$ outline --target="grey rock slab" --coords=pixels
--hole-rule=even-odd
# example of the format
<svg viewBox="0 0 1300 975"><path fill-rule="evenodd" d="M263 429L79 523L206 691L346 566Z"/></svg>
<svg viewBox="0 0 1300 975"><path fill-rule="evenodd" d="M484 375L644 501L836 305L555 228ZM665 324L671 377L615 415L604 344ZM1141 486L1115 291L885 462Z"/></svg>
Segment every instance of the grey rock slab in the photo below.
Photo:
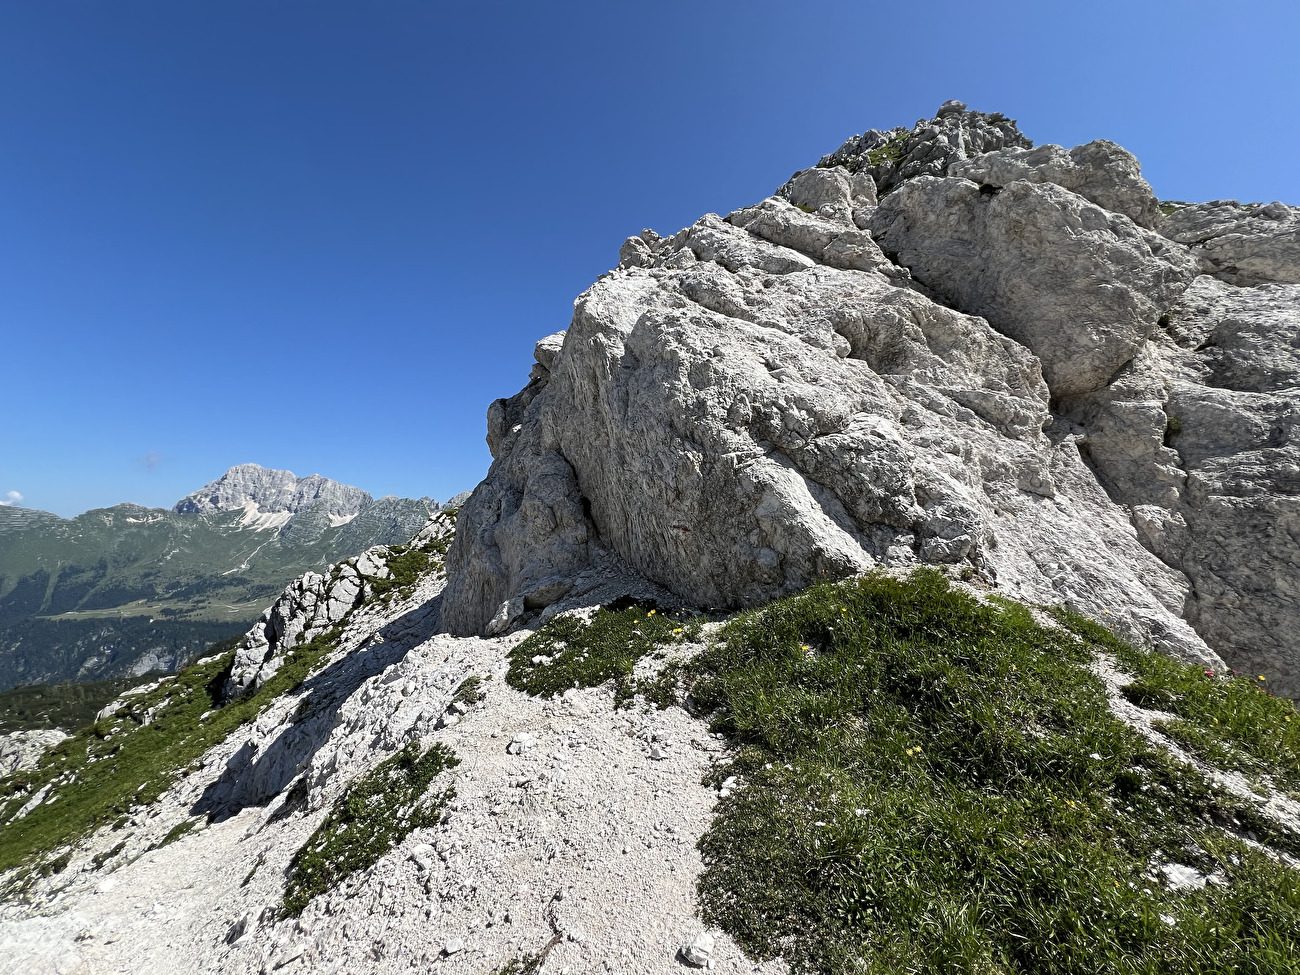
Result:
<svg viewBox="0 0 1300 975"><path fill-rule="evenodd" d="M875 209L869 225L881 248L951 306L986 318L995 328L1030 349L1042 362L1044 376L1055 397L1068 397L1103 387L1155 332L1160 318L1197 276L1196 262L1187 250L1054 184L1015 181L993 193L966 179L921 177L906 182Z"/></svg>
<svg viewBox="0 0 1300 975"><path fill-rule="evenodd" d="M1167 563L1183 571L1193 585L1183 614L1234 668L1267 676L1270 689L1289 696L1300 695L1300 584L1295 570L1300 518L1300 286L1269 285L1241 288L1205 276L1198 278L1170 312L1163 341L1151 343L1112 384L1075 402L1069 416L1088 431L1082 446L1113 499L1132 507L1133 521L1146 545Z"/></svg>
<svg viewBox="0 0 1300 975"><path fill-rule="evenodd" d="M1159 227L1161 234L1190 248L1201 262L1205 272L1232 284L1247 286L1269 283L1300 284L1300 208L1276 202L1265 204L1241 204L1236 201L1216 201L1211 203L1180 205L1165 217Z"/></svg>

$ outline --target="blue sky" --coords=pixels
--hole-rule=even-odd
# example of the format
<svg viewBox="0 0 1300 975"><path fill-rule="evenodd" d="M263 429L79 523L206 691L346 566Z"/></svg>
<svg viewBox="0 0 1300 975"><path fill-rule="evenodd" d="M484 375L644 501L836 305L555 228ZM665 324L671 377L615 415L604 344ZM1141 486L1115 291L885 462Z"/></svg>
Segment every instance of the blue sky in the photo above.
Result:
<svg viewBox="0 0 1300 975"><path fill-rule="evenodd" d="M486 406L523 385L535 339L566 326L575 296L615 263L621 240L645 226L672 233L701 215L753 203L853 134L928 117L948 97L1015 117L1030 139L1070 146L1105 136L1135 151L1158 195L1168 199L1300 200L1300 5L1291 2L877 3L658 2L653 4L357 2L50 2L0 1L0 497L66 515L126 500L163 506L246 460L339 479L376 493L444 498L479 481L490 461L483 439Z"/></svg>

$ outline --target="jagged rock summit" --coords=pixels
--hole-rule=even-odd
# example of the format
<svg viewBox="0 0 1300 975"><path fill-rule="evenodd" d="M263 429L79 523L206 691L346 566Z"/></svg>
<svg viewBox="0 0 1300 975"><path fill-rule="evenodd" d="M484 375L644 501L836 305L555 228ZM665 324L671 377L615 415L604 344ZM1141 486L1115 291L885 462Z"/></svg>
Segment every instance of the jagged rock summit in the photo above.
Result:
<svg viewBox="0 0 1300 975"><path fill-rule="evenodd" d="M180 500L173 508L176 513L187 514L237 510L252 505L261 514L295 514L310 506L324 506L330 515L339 518L354 516L373 499L368 492L315 474L300 478L289 471L268 469L252 463L233 466L219 478Z"/></svg>
<svg viewBox="0 0 1300 975"><path fill-rule="evenodd" d="M699 606L741 607L871 567L935 563L1024 599L1066 605L1109 622L1122 636L1184 657L1266 673L1280 693L1300 693L1296 412L1300 310L1296 237L1300 211L1282 204L1160 204L1132 155L1112 142L1034 147L1011 119L947 102L932 120L854 137L760 203L723 217L710 214L669 238L647 230L623 244L618 266L578 298L569 328L539 341L528 385L487 411L492 467L460 514L442 617L453 633L500 631L528 613L570 604L610 564Z"/></svg>

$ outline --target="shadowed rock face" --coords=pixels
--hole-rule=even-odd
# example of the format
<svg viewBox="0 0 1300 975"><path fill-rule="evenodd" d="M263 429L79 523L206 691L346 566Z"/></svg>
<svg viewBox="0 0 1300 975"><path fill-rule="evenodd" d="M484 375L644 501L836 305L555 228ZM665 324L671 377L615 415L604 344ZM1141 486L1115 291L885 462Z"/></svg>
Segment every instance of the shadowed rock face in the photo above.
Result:
<svg viewBox="0 0 1300 975"><path fill-rule="evenodd" d="M579 298L569 330L540 341L528 386L488 410L493 465L462 511L450 555L442 622L455 633L482 632L568 595L582 571L607 556L692 603L734 608L877 565L948 564L1026 599L1068 604L1110 622L1122 635L1181 655L1268 671L1285 693L1300 674L1292 624L1297 474L1290 441L1296 375L1298 289L1274 285L1247 289L1200 275L1202 258L1154 230L1160 213L1132 155L1112 143L1034 149L1009 120L948 103L930 123L855 140L757 205L721 218L710 214L669 239L647 231L623 244L619 265Z"/></svg>

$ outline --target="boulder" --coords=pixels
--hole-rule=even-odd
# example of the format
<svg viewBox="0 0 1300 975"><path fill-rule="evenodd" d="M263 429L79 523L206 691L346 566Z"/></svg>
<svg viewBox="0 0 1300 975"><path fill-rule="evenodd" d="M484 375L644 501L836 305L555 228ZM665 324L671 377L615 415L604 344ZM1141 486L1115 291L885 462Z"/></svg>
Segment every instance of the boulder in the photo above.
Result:
<svg viewBox="0 0 1300 975"><path fill-rule="evenodd" d="M1037 354L1054 397L1069 397L1103 387L1156 331L1158 321L1196 276L1198 265L1187 250L1055 184L1018 180L998 189L959 178L919 177L901 186L875 209L869 225L881 248L948 305L987 318L992 326Z"/></svg>
<svg viewBox="0 0 1300 975"><path fill-rule="evenodd" d="M1106 140L1096 140L1067 151L1063 147L1049 144L1030 149L1015 146L956 161L949 165L947 175L969 179L984 186L1000 188L1018 180L1038 183L1050 182L1072 191L1107 210L1127 216L1142 228L1155 229L1161 218L1157 199L1149 184L1142 178L1138 159L1117 144Z"/></svg>

